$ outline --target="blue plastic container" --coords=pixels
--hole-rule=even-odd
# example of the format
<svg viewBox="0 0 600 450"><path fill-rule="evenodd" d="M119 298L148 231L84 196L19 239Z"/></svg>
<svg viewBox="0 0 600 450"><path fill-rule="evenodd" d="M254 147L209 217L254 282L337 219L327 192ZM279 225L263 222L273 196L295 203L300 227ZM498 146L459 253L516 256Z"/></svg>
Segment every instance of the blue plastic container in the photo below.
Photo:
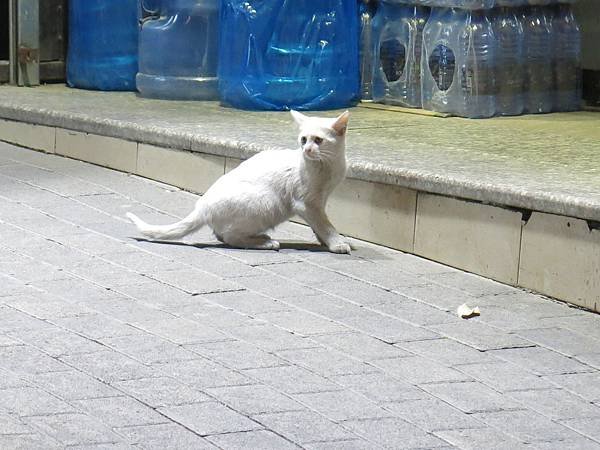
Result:
<svg viewBox="0 0 600 450"><path fill-rule="evenodd" d="M187 100L209 100L218 98L217 73L218 49L218 22L219 0L141 0L142 9L145 16L140 32L139 51L139 72L136 78L137 88L141 95L146 97Z"/></svg>
<svg viewBox="0 0 600 450"><path fill-rule="evenodd" d="M69 0L69 42L67 60L67 84L72 87L101 90L135 90L135 78L138 66L138 11L137 0Z"/></svg>
<svg viewBox="0 0 600 450"><path fill-rule="evenodd" d="M314 110L332 109L350 106L358 100L360 91L358 45L358 13L356 0L223 0L221 9L219 55L219 91L224 102L238 108L268 110L283 110L287 109Z"/></svg>

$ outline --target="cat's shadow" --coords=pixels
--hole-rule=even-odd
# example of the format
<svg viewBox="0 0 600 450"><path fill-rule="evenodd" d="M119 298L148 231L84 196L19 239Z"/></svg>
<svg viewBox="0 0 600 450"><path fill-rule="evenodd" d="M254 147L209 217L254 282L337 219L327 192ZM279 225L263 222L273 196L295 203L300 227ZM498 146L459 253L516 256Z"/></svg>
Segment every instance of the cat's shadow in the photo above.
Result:
<svg viewBox="0 0 600 450"><path fill-rule="evenodd" d="M136 237L133 237L133 239L139 242L145 242L166 245L174 245L201 249L210 248L216 248L236 250L242 250L239 248L230 246L226 244L218 242L206 243L190 243L174 241L158 240L154 240ZM291 250L311 252L323 252L327 254L328 250L325 246L316 243L304 242L282 241L280 239L280 250ZM266 251L264 250L256 250L259 251Z"/></svg>

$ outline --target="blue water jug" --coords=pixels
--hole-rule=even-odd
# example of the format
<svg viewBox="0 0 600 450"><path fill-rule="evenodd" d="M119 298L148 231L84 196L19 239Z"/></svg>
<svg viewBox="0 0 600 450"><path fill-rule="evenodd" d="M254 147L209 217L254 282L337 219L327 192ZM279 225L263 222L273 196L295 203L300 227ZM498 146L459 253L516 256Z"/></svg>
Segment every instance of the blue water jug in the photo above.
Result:
<svg viewBox="0 0 600 450"><path fill-rule="evenodd" d="M573 14L570 4L559 4L554 7L554 13L552 18L554 61L554 88L555 94L553 111L572 111L581 109L582 90L581 75L581 36L579 26Z"/></svg>
<svg viewBox="0 0 600 450"><path fill-rule="evenodd" d="M189 100L206 100L219 98L216 74L218 57L218 22L219 0L141 0L141 6L145 17L142 23L139 42L139 72L136 78L137 88L142 96L155 98Z"/></svg>
<svg viewBox="0 0 600 450"><path fill-rule="evenodd" d="M138 67L138 11L137 0L69 0L69 39L67 61L67 84L72 87L101 90L135 90L135 78Z"/></svg>
<svg viewBox="0 0 600 450"><path fill-rule="evenodd" d="M221 12L219 54L219 90L223 101L235 107L247 109L275 110L294 109L307 110L332 109L350 106L358 100L360 91L358 45L358 13L356 0L223 0Z"/></svg>
<svg viewBox="0 0 600 450"><path fill-rule="evenodd" d="M374 43L373 58L374 73L373 78L373 101L410 107L421 107L421 62L423 29L429 15L429 8L420 6L411 6L383 0L373 20Z"/></svg>

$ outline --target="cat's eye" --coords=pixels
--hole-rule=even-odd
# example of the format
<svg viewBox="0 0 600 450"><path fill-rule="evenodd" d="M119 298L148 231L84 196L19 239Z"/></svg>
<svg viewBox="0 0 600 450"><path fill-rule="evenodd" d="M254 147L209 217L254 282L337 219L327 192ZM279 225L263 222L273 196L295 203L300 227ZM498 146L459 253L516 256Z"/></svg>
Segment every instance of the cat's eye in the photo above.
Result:
<svg viewBox="0 0 600 450"><path fill-rule="evenodd" d="M301 140L301 144L304 145L307 143L307 139L306 137L302 137Z"/></svg>
<svg viewBox="0 0 600 450"><path fill-rule="evenodd" d="M315 136L314 141L317 145L320 145L323 141L324 140L320 137L316 137Z"/></svg>

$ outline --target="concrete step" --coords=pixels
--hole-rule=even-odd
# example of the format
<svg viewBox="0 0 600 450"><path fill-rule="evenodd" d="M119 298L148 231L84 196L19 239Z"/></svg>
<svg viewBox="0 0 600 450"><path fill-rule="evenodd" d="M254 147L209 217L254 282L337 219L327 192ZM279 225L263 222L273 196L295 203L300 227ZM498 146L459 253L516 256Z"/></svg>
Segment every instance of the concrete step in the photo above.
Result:
<svg viewBox="0 0 600 450"><path fill-rule="evenodd" d="M358 107L353 109L348 139L349 175L330 200L329 210L333 223L347 235L395 248L513 285L524 287L598 312L600 304L600 114L588 112L480 120L431 117ZM57 85L29 89L0 86L0 140L47 152L55 153L162 181L200 194L219 177L259 150L295 147L296 132L289 114L240 111L222 107L217 102L173 102L142 99L131 93L88 92Z"/></svg>

